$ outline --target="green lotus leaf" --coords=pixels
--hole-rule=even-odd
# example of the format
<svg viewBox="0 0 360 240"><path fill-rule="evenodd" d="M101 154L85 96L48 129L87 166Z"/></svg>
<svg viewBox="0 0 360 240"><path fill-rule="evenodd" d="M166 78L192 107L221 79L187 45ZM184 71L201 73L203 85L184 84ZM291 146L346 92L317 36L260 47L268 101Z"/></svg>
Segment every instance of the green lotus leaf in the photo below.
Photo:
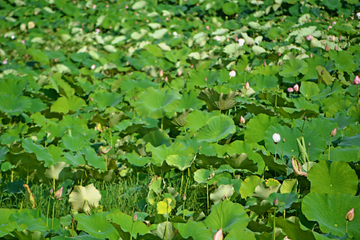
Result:
<svg viewBox="0 0 360 240"><path fill-rule="evenodd" d="M291 217L286 219L280 218L276 218L275 223L276 223L276 227L281 228L285 233L287 235L288 239L295 240L302 240L304 239L315 240L313 233L310 229L304 229L304 228L300 223L300 222L299 218L293 216ZM274 218L269 218L269 219L272 225L273 223Z"/></svg>
<svg viewBox="0 0 360 240"><path fill-rule="evenodd" d="M351 54L350 54L345 51L337 51L333 50L335 51L330 51L329 54L330 59L334 61L337 68L340 71L346 72L350 74L350 73L354 72L355 69L357 65L356 64L353 60L353 58Z"/></svg>
<svg viewBox="0 0 360 240"><path fill-rule="evenodd" d="M357 134L357 135L350 137L345 136L341 138L339 146L344 147L350 147L355 146L360 147L360 134Z"/></svg>
<svg viewBox="0 0 360 240"><path fill-rule="evenodd" d="M336 161L353 162L357 162L359 158L359 155L360 147L350 147L346 148L336 147L337 148L331 147L330 150L330 161ZM319 160L328 160L328 152L327 150L324 154L319 157Z"/></svg>
<svg viewBox="0 0 360 240"><path fill-rule="evenodd" d="M242 205L237 203L233 203L227 200L225 200L215 205L211 209L211 213L203 222L206 227L211 228L214 234L218 229L222 228L224 232L228 232L234 229L245 229L249 222L249 218L244 209Z"/></svg>
<svg viewBox="0 0 360 240"><path fill-rule="evenodd" d="M218 204L224 197L228 199L233 195L234 189L233 185L232 184L230 185L220 185L214 192L210 194L210 200L212 200L214 204Z"/></svg>
<svg viewBox="0 0 360 240"><path fill-rule="evenodd" d="M346 232L346 221L345 215L354 207L355 214L354 219L348 222L347 227L347 233L350 238L360 236L360 228L358 227L360 224L360 216L355 213L360 213L360 201L359 196L354 197L354 196L342 194L340 193L336 195L330 195L322 193L311 192L304 197L302 204L302 210L307 219L311 221L316 221L319 223L320 229L323 233L331 233L338 236L344 236Z"/></svg>
<svg viewBox="0 0 360 240"><path fill-rule="evenodd" d="M87 147L83 147L80 151L85 157L85 158L87 161L89 166L94 166L92 167L100 169L104 171L106 170L106 164L104 159L102 158L104 157L97 156L97 155L94 149L88 146Z"/></svg>
<svg viewBox="0 0 360 240"><path fill-rule="evenodd" d="M206 228L204 224L201 222L189 221L185 223L175 223L174 226L178 230L180 234L183 238L187 239L190 237L195 240L211 240L212 238L212 234L211 230Z"/></svg>
<svg viewBox="0 0 360 240"><path fill-rule="evenodd" d="M295 192L286 193L282 193L272 192L267 199L270 203L273 203L275 199L275 198L280 202L284 203L284 205L282 208L282 210L291 208L292 203L294 203L299 202L298 198L298 194Z"/></svg>
<svg viewBox="0 0 360 240"><path fill-rule="evenodd" d="M102 48L104 48L104 50L110 53L113 53L117 51L115 47L112 45L106 45Z"/></svg>
<svg viewBox="0 0 360 240"><path fill-rule="evenodd" d="M158 129L157 130L149 132L148 134L143 137L143 139L146 143L147 142L151 143L152 146L157 147L163 144L167 145L165 146L170 146L171 144L171 139L168 134L165 131Z"/></svg>
<svg viewBox="0 0 360 240"><path fill-rule="evenodd" d="M304 61L302 61L298 59L292 59L290 60L285 62L282 66L281 70L279 74L284 77L290 77L294 76L295 77L299 75L300 74L306 74L308 70L308 64Z"/></svg>
<svg viewBox="0 0 360 240"><path fill-rule="evenodd" d="M251 48L252 50L255 54L259 54L266 53L266 50L263 48L259 46L255 45Z"/></svg>
<svg viewBox="0 0 360 240"><path fill-rule="evenodd" d="M188 89L192 90L195 89L195 86L202 87L202 88L209 87L210 87L215 84L218 79L219 75L220 74L216 71L204 70L199 70L197 71L191 72L190 78L187 82L187 85Z"/></svg>
<svg viewBox="0 0 360 240"><path fill-rule="evenodd" d="M122 92L125 92L133 90L137 88L144 89L148 89L146 88L152 87L154 88L158 86L159 85L155 83L150 81L149 80L144 78L141 78L136 80L126 79L121 82L120 88Z"/></svg>
<svg viewBox="0 0 360 240"><path fill-rule="evenodd" d="M283 193L287 193L296 192L297 191L298 181L297 179L285 179L282 184L280 188L280 193L285 194Z"/></svg>
<svg viewBox="0 0 360 240"><path fill-rule="evenodd" d="M222 8L223 12L227 15L232 15L236 14L239 10L238 9L238 3L232 2L228 2L224 4L223 3Z"/></svg>
<svg viewBox="0 0 360 240"><path fill-rule="evenodd" d="M146 144L146 151L152 153L152 162L156 165L161 165L163 161L167 159L167 157L171 155L188 156L192 154L194 154L194 149L191 147L186 147L182 144L178 142L176 142L168 146L168 147L164 144L158 147L154 147L151 143Z"/></svg>
<svg viewBox="0 0 360 240"><path fill-rule="evenodd" d="M285 144L281 140L277 145L277 155L282 157L282 155L286 156L290 159L293 155L297 156L299 154L299 150L296 138L304 137L307 153L309 150L309 155L310 161L315 161L323 153L326 148L326 142L324 138L318 133L318 131L311 128L304 128L304 135L300 130L296 128L291 128L277 124L268 128L265 135L265 145L268 151L275 154L275 145L272 137L275 132L281 135L281 139L285 138ZM311 144L310 149L308 146L309 141Z"/></svg>
<svg viewBox="0 0 360 240"><path fill-rule="evenodd" d="M123 213L118 210L116 210L109 213L106 217L106 219L113 225L120 235L122 239L130 239L130 232L133 238L133 239L137 239L139 234L140 235L144 235L149 232L149 228L147 225L140 221L133 221L131 216L128 215Z"/></svg>
<svg viewBox="0 0 360 240"><path fill-rule="evenodd" d="M184 127L186 124L186 119L189 113L193 111L191 109L187 110L183 109L182 113L179 114L177 113L176 112L172 118L171 122L176 126L180 127Z"/></svg>
<svg viewBox="0 0 360 240"><path fill-rule="evenodd" d="M222 139L235 132L236 130L233 120L228 116L224 115L220 115L222 116L215 116L211 118L207 121L206 125L197 131L196 136L197 140L201 142L201 141L210 142L215 142Z"/></svg>
<svg viewBox="0 0 360 240"><path fill-rule="evenodd" d="M89 97L93 99L93 100L101 111L108 107L112 107L117 105L122 100L122 96L120 94L113 92L102 91L100 90L95 93L91 94L90 95Z"/></svg>
<svg viewBox="0 0 360 240"><path fill-rule="evenodd" d="M185 125L188 129L189 127L191 131L196 131L205 126L209 119L215 116L221 116L221 112L219 111L213 111L209 113L199 110L194 110L193 112L189 113L186 119L186 125Z"/></svg>
<svg viewBox="0 0 360 240"><path fill-rule="evenodd" d="M197 170L194 174L194 180L198 183L206 183L209 178L210 178L212 171L209 169L201 169Z"/></svg>
<svg viewBox="0 0 360 240"><path fill-rule="evenodd" d="M132 10L138 10L144 8L148 3L145 1L141 1L143 0L135 2L132 6Z"/></svg>
<svg viewBox="0 0 360 240"><path fill-rule="evenodd" d="M163 89L155 89L151 87L145 91L140 94L135 104L135 108L138 114L142 117L151 117L156 119L161 118L165 115L165 113L174 111L178 105L181 99L181 95L176 91L169 90Z"/></svg>
<svg viewBox="0 0 360 240"><path fill-rule="evenodd" d="M152 235L150 239L175 239L175 236L179 234L174 227L172 222L163 222L159 224L158 224L156 229L151 231L153 235ZM156 238L157 237L159 238Z"/></svg>
<svg viewBox="0 0 360 240"><path fill-rule="evenodd" d="M27 97L23 96L16 96L12 94L0 94L0 102L2 103L0 106L0 111L5 112L10 116L14 115L18 115L27 110L31 107L31 99Z"/></svg>
<svg viewBox="0 0 360 240"><path fill-rule="evenodd" d="M89 54L84 52L79 52L81 53L73 53L70 55L70 59L75 62L81 62L85 60L87 58L91 56Z"/></svg>
<svg viewBox="0 0 360 240"><path fill-rule="evenodd" d="M72 209L76 211L82 211L86 213L90 213L90 207L92 207L96 208L101 198L100 192L95 188L93 184L90 184L85 187L81 186L75 186L74 189L69 196L69 201L72 205Z"/></svg>
<svg viewBox="0 0 360 240"><path fill-rule="evenodd" d="M65 162L68 164L72 166L85 165L86 163L83 156L79 153L75 154L67 152L66 152L62 154L64 154Z"/></svg>
<svg viewBox="0 0 360 240"><path fill-rule="evenodd" d="M334 78L327 70L327 69L321 66L318 66L315 68L318 76L318 82L321 83L325 83L327 85L333 84Z"/></svg>
<svg viewBox="0 0 360 240"><path fill-rule="evenodd" d="M268 127L279 121L276 117L271 117L262 113L257 115L254 118L250 119L246 126L246 128L244 131L244 136L245 142L251 143L255 142L259 142L263 140L264 140L265 134L266 131Z"/></svg>
<svg viewBox="0 0 360 240"><path fill-rule="evenodd" d="M38 49L30 48L32 49L28 49L28 54L32 56L34 60L39 62L43 64L47 64L49 61L49 59L46 54L42 51Z"/></svg>
<svg viewBox="0 0 360 240"><path fill-rule="evenodd" d="M341 8L341 2L334 0L324 0L321 4L321 5L325 5L327 7L331 10L336 10Z"/></svg>
<svg viewBox="0 0 360 240"><path fill-rule="evenodd" d="M162 39L165 34L168 33L168 29L164 28L163 29L159 29L154 32L155 33L149 34L149 35L155 39ZM166 53L165 54L166 56Z"/></svg>
<svg viewBox="0 0 360 240"><path fill-rule="evenodd" d="M135 166L142 167L151 162L150 158L148 157L144 157L140 156L134 152L130 153L127 153L126 156L122 156L119 158L125 159L131 164Z"/></svg>
<svg viewBox="0 0 360 240"><path fill-rule="evenodd" d="M84 231L90 235L91 236L100 238L104 239L115 240L119 239L120 235L112 225L112 224L107 221L105 217L108 217L106 212L102 212L104 213L98 213L90 215L78 214L75 216L75 220L77 220L77 228Z"/></svg>
<svg viewBox="0 0 360 240"><path fill-rule="evenodd" d="M86 141L85 137L77 135L78 136L69 136L67 133L62 139L62 141L64 148L68 149L72 151L76 151L80 149L86 144L85 140Z"/></svg>
<svg viewBox="0 0 360 240"><path fill-rule="evenodd" d="M312 167L308 174L308 179L311 183L311 187L310 191L320 193L326 193L330 195L334 195L340 193L352 195L356 194L358 187L358 179L357 175L353 169L345 162L340 161L331 163L327 161L321 161Z"/></svg>
<svg viewBox="0 0 360 240"><path fill-rule="evenodd" d="M268 199L269 195L272 193L276 193L280 187L281 184L276 180L273 181L278 185L268 185L268 181L272 179L268 179L267 182L264 182L256 186L256 187L252 195L252 197L254 197L258 199L260 201Z"/></svg>
<svg viewBox="0 0 360 240"><path fill-rule="evenodd" d="M15 142L17 142L21 140L20 135L25 134L27 133L29 128L27 125L20 122L11 128L7 129L7 131L0 136L0 140L2 144L12 144Z"/></svg>
<svg viewBox="0 0 360 240"><path fill-rule="evenodd" d="M25 151L29 153L35 153L36 156L39 161L44 161L45 163L45 167L47 167L51 166L54 162L54 161L49 153L48 149L40 145L35 144L30 138L28 138L22 140L22 145Z"/></svg>
<svg viewBox="0 0 360 240"><path fill-rule="evenodd" d="M245 199L253 195L254 192L256 188L259 184L261 184L262 179L261 181L260 177L256 176L257 175L253 175L251 176L246 178L242 183L240 187L239 193L240 192L242 198Z"/></svg>
<svg viewBox="0 0 360 240"><path fill-rule="evenodd" d="M256 240L255 235L256 234L246 229L234 229L230 231L226 237L225 240L236 240L241 239L252 240Z"/></svg>
<svg viewBox="0 0 360 240"><path fill-rule="evenodd" d="M232 91L228 94L220 93L220 94L215 90L211 88L204 89L206 90L201 91L198 97L201 100L205 101L208 107L209 111L218 110L227 110L232 108L237 105L236 98L238 95L239 97L239 93Z"/></svg>
<svg viewBox="0 0 360 240"><path fill-rule="evenodd" d="M76 112L77 111L86 104L84 100L83 99L76 96L69 96L68 98L66 97L61 97L56 100L52 105L51 108L51 112L57 112L66 114L68 111L72 111Z"/></svg>
<svg viewBox="0 0 360 240"><path fill-rule="evenodd" d="M69 165L64 162L59 162L59 163L55 165L51 165L45 172L45 176L50 179L54 179L57 180L59 179L59 175L62 170Z"/></svg>
<svg viewBox="0 0 360 240"><path fill-rule="evenodd" d="M186 156L180 155L171 155L167 156L166 161L166 162L169 166L173 166L179 169L180 171L184 171L185 169L190 167L194 159L194 156L195 155L191 154Z"/></svg>

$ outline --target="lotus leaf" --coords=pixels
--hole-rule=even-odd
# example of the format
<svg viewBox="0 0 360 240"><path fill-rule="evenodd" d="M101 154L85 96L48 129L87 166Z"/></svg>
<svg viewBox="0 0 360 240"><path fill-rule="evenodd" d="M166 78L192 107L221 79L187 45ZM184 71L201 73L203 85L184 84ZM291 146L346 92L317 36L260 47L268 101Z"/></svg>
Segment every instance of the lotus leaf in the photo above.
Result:
<svg viewBox="0 0 360 240"><path fill-rule="evenodd" d="M79 186L75 186L73 191L72 192L69 197L69 201L72 205L72 209L76 211L81 211L81 210L86 213L90 213L90 207L97 207L99 202L101 198L99 191L95 188L93 184L90 184L85 187Z"/></svg>
<svg viewBox="0 0 360 240"><path fill-rule="evenodd" d="M245 179L242 183L239 191L241 195L242 198L245 199L253 195L254 192L256 188L261 182L262 181L259 176L254 175Z"/></svg>
<svg viewBox="0 0 360 240"><path fill-rule="evenodd" d="M214 204L218 204L224 197L227 199L231 198L231 195L232 197L234 190L234 188L231 183L231 185L220 185L214 192L210 194L210 198L213 202Z"/></svg>
<svg viewBox="0 0 360 240"><path fill-rule="evenodd" d="M308 69L308 64L305 62L298 59L293 59L286 62L286 63L282 65L282 68L279 74L284 77L289 77L293 76L295 77L301 74L305 75L307 73Z"/></svg>
<svg viewBox="0 0 360 240"><path fill-rule="evenodd" d="M302 204L302 210L307 219L311 221L316 221L319 223L321 231L324 233L331 233L338 236L344 236L346 232L346 220L345 216L351 208L355 208L355 217L353 221L349 221L347 225L348 233L349 237L356 237L360 236L360 230L358 227L360 223L359 215L356 215L356 212L360 212L360 200L358 196L355 197L350 195L346 195L341 193L334 195L325 194L325 193L310 192L307 196L304 197Z"/></svg>
<svg viewBox="0 0 360 240"><path fill-rule="evenodd" d="M199 129L196 134L198 141L213 142L220 140L232 134L236 131L235 126L233 121L230 117L223 115L219 116L215 116L211 118L207 121L206 125Z"/></svg>
<svg viewBox="0 0 360 240"><path fill-rule="evenodd" d="M187 239L187 238L191 237L195 240L210 240L212 239L212 235L211 230L206 228L204 224L201 222L189 221L186 223L178 223L173 226L179 231L179 232L182 237Z"/></svg>
<svg viewBox="0 0 360 240"><path fill-rule="evenodd" d="M228 232L234 229L245 229L249 222L249 219L242 205L225 200L215 205L211 208L211 213L203 222L206 227L211 228L214 234L218 229L222 228L224 232Z"/></svg>

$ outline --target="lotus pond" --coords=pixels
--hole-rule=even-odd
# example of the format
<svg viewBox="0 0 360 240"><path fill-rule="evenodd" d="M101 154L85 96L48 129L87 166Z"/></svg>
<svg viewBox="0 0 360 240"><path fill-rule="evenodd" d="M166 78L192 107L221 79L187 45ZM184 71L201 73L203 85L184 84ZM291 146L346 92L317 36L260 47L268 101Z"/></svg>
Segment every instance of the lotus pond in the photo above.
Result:
<svg viewBox="0 0 360 240"><path fill-rule="evenodd" d="M295 240L360 239L360 199L359 195L360 157L360 111L359 107L360 63L360 3L356 0L281 0L261 1L257 0L219 1L210 0L132 1L3 0L0 7L0 194L0 239L89 239L130 240L134 239L255 240Z"/></svg>

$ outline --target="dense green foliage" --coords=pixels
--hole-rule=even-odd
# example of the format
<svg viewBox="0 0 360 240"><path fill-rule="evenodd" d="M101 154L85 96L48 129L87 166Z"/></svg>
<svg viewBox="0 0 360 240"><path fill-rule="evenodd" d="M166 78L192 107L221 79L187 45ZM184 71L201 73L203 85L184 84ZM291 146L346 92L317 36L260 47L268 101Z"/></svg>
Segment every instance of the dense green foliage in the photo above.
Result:
<svg viewBox="0 0 360 240"><path fill-rule="evenodd" d="M40 0L36 1L4 0L0 7L0 115L0 237L7 239L175 239L209 240L224 235L224 239L270 239L360 239L359 163L360 159L360 111L359 107L360 65L360 3L356 0L337 1L333 0L216 1L212 0L142 1L94 1Z"/></svg>

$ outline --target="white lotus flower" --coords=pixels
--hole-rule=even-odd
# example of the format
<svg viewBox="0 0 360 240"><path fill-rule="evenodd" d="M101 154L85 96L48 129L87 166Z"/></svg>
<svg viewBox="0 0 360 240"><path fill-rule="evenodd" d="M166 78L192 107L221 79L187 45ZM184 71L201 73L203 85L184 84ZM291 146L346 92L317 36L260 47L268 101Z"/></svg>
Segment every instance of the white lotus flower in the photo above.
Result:
<svg viewBox="0 0 360 240"><path fill-rule="evenodd" d="M274 133L272 137L275 144L278 144L276 143L280 142L281 138L280 134L276 133Z"/></svg>
<svg viewBox="0 0 360 240"><path fill-rule="evenodd" d="M245 41L244 39L240 38L238 41L240 47L242 47L244 45Z"/></svg>
<svg viewBox="0 0 360 240"><path fill-rule="evenodd" d="M236 74L235 70L233 70L229 72L230 79L232 77L234 77L236 76Z"/></svg>
<svg viewBox="0 0 360 240"><path fill-rule="evenodd" d="M219 41L221 41L221 37L220 36L216 36L215 35L214 40Z"/></svg>

